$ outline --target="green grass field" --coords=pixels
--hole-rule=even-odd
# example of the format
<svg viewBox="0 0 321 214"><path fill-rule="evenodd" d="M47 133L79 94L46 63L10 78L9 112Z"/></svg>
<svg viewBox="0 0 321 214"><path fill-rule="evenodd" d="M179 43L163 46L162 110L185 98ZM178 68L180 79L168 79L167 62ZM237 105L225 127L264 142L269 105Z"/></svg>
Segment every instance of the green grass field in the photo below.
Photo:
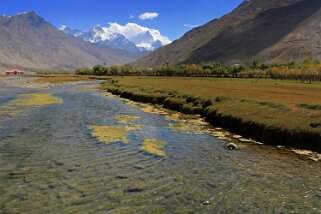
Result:
<svg viewBox="0 0 321 214"><path fill-rule="evenodd" d="M197 113L201 114L213 112L221 118L229 117L236 121L241 121L241 123L256 124L269 129L278 130L284 130L289 133L313 133L320 137L321 135L321 83L317 82L310 84L293 81L279 81L268 79L229 79L207 78L147 77L114 77L112 81L106 82L104 86L108 90L129 98L132 96L136 101L140 99L144 102L163 102L166 107L186 113ZM233 126L232 123L227 126Z"/></svg>

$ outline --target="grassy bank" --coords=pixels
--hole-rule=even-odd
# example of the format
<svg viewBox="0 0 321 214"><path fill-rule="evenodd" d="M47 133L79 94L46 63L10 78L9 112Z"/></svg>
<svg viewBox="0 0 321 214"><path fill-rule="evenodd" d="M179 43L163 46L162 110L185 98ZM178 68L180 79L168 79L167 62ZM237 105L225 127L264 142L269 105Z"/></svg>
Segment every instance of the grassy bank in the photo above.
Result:
<svg viewBox="0 0 321 214"><path fill-rule="evenodd" d="M246 79L191 78L137 77L117 77L107 82L102 86L110 92L135 101L147 103L160 104L167 108L189 114L200 114L214 125L226 128L233 132L238 133L262 142L274 145L282 145L313 150L321 152L321 83L307 84L291 81L260 80Z"/></svg>

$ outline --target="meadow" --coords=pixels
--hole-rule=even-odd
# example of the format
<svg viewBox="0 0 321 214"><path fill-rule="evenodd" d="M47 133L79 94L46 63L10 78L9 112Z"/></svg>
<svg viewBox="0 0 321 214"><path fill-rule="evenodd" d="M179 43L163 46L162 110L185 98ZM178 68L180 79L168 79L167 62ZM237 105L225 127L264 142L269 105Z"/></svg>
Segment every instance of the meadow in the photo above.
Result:
<svg viewBox="0 0 321 214"><path fill-rule="evenodd" d="M199 114L205 118L214 125L223 127L235 132L260 141L275 145L281 145L292 146L311 149L321 151L321 82L315 82L311 84L298 81L290 80L257 79L225 78L205 78L153 77L113 77L112 81L107 81L103 86L103 88L114 94L140 102L159 104L167 108L189 114Z"/></svg>

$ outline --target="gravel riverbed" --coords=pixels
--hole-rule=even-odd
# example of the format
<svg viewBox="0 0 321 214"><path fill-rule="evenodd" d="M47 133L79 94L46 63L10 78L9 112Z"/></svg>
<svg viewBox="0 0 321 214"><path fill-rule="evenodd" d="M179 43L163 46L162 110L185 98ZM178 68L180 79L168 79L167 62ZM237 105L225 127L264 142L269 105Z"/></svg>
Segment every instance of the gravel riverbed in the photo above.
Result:
<svg viewBox="0 0 321 214"><path fill-rule="evenodd" d="M0 78L0 88L6 88L10 87L19 88L25 88L44 89L48 89L53 87L56 85L49 83L37 83L33 81L40 78L38 77L6 77L4 78Z"/></svg>

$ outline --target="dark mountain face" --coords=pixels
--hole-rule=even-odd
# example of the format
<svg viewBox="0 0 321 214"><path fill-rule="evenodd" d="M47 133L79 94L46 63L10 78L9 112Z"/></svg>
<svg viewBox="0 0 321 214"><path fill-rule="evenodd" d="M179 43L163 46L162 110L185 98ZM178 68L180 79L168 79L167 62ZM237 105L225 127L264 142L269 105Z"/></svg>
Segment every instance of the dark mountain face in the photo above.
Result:
<svg viewBox="0 0 321 214"><path fill-rule="evenodd" d="M142 67L151 67L160 66L168 62L172 65L184 63L197 63L207 61L214 61L226 64L239 63L249 63L255 60L261 61L278 62L293 60L300 60L309 55L313 55L316 59L321 59L321 54L318 50L321 45L321 1L311 0L248 0L243 3L231 13L219 19L214 20L201 27L194 29L186 34L180 39L165 47L161 48L142 59L134 63L135 66Z"/></svg>
<svg viewBox="0 0 321 214"><path fill-rule="evenodd" d="M83 41L61 32L34 12L29 12L10 17L0 17L0 66L5 67L21 67L37 69L72 69L78 67L90 67L96 64L106 63L108 65L112 65L128 63L135 60L140 56L127 52L103 47Z"/></svg>

